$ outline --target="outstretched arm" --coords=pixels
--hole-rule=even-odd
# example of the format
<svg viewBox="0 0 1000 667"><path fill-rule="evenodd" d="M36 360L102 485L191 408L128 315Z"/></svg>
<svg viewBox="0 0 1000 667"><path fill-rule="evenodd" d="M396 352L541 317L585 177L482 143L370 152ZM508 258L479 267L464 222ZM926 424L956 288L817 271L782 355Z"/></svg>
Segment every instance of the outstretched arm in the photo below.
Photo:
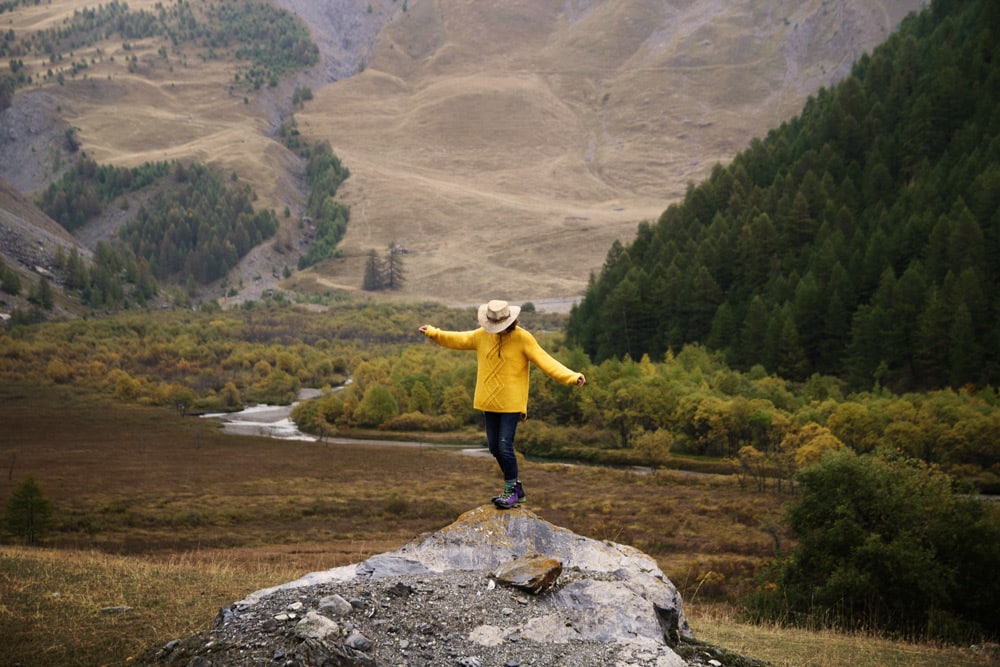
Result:
<svg viewBox="0 0 1000 667"><path fill-rule="evenodd" d="M531 362L551 378L567 386L575 385L582 386L587 382L584 375L568 368L553 357L540 346L532 335L525 349L526 355Z"/></svg>
<svg viewBox="0 0 1000 667"><path fill-rule="evenodd" d="M425 324L419 327L418 331L440 345L454 349L476 349L476 331L455 332L451 331L444 331L433 326Z"/></svg>

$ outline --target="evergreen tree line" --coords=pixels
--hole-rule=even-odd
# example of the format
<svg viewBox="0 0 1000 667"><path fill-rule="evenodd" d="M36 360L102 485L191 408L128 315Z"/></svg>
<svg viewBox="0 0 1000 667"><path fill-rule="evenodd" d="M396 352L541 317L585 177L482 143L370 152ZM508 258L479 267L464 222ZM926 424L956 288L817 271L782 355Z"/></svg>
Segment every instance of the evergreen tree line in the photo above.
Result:
<svg viewBox="0 0 1000 667"><path fill-rule="evenodd" d="M41 0L5 0L0 3L0 15L7 11L12 11L21 6L41 5Z"/></svg>
<svg viewBox="0 0 1000 667"><path fill-rule="evenodd" d="M300 270L317 264L322 261L339 255L338 245L345 233L350 216L350 208L334 200L340 184L350 176L350 171L333 151L329 143L325 141L311 144L301 136L293 114L278 129L277 135L286 147L307 160L306 178L310 193L302 223L311 227L307 236L310 240L310 246L305 255L300 256L297 266ZM306 87L297 87L293 94L291 103L297 108L303 106L305 102L312 99L312 91Z"/></svg>
<svg viewBox="0 0 1000 667"><path fill-rule="evenodd" d="M118 236L138 257L148 262L153 275L162 280L186 275L203 284L222 278L249 250L276 234L279 222L271 210L255 211L252 203L256 196L248 184L229 184L217 167L198 164L187 166L175 162L172 175L179 186L158 193L139 209L135 217L122 227Z"/></svg>
<svg viewBox="0 0 1000 667"><path fill-rule="evenodd" d="M343 237L349 220L350 208L334 200L340 184L350 176L349 170L334 153L328 142L317 142L308 151L308 161L306 171L306 177L310 192L306 210L307 223L313 225L313 234L309 249L306 254L299 258L298 269L306 268L338 254L337 245ZM298 136L294 127L286 138L286 142Z"/></svg>
<svg viewBox="0 0 1000 667"><path fill-rule="evenodd" d="M235 3L210 2L198 11L188 2L158 3L155 12L130 9L127 3L112 0L96 7L77 10L59 26L36 31L19 39L10 29L0 46L0 57L19 57L29 55L46 55L52 57L93 45L115 36L128 41L163 35L175 47L185 43L197 44L213 52L235 47L235 57L281 73L315 64L318 60L318 48L312 43L307 29L293 14L266 3L247 0Z"/></svg>
<svg viewBox="0 0 1000 667"><path fill-rule="evenodd" d="M35 200L40 208L71 232L102 212L117 197L159 181L162 191L151 198L119 232L120 242L107 243L98 249L95 266L88 268L76 253L57 259L66 289L78 293L86 304L109 308L145 303L158 293L157 279L189 280L203 284L221 278L252 248L275 235L280 224L272 211L254 211L253 202L257 197L249 185L229 184L218 169L204 165L160 162L129 168L100 165L85 155L58 181L51 184ZM285 144L293 144L308 161L306 173L310 194L305 222L313 226L312 243L306 256L300 258L300 268L335 255L346 228L350 209L333 200L339 186L350 174L325 141L311 146L301 141L293 121L282 126ZM388 277L394 287L403 282L401 261L394 261ZM17 278L16 272L9 272L8 286ZM171 175L173 185L162 180Z"/></svg>
<svg viewBox="0 0 1000 667"><path fill-rule="evenodd" d="M17 307L12 308L7 325L13 327L38 323L45 320L44 311L52 310L55 302L55 291L48 277L39 276L38 280L31 284L26 295L28 302L33 305L27 310ZM21 296L25 290L25 285L20 273L13 267L8 265L0 256L0 291L13 296Z"/></svg>
<svg viewBox="0 0 1000 667"><path fill-rule="evenodd" d="M137 39L154 35L157 22L152 14L143 10L130 13L126 3L113 0L94 9L75 10L72 17L63 21L61 25L36 31L18 39L12 28L0 49L0 56L19 57L33 55L46 55L54 61L60 54L92 45L115 34L125 39Z"/></svg>
<svg viewBox="0 0 1000 667"><path fill-rule="evenodd" d="M284 73L313 65L319 61L319 49L312 41L307 28L292 14L266 3L245 1L241 3L221 3L208 6L206 27L215 30L208 39L215 40L232 40L238 44L234 52L235 58L253 63L249 74L257 87L266 79L271 82Z"/></svg>
<svg viewBox="0 0 1000 667"><path fill-rule="evenodd" d="M50 217L71 232L82 226L91 218L101 213L114 198L143 188L169 173L171 166L168 162L145 163L141 166L131 168L99 165L91 158L84 156L57 181L49 185L36 199L36 204Z"/></svg>
<svg viewBox="0 0 1000 667"><path fill-rule="evenodd" d="M110 306L124 303L126 295L118 281L123 280L138 286L138 302L143 303L158 292L155 284L148 284L151 277L162 280L187 276L202 284L221 278L251 249L274 235L280 223L270 210L255 211L253 205L256 196L250 186L227 183L219 169L201 164L149 163L132 169L98 164L85 156L58 181L46 188L37 200L39 207L71 232L102 212L115 197L142 188L171 174L174 185L154 195L118 233L124 247L109 243L98 255L90 277L83 278L78 270L70 273L66 282L67 289L79 290L84 301L93 305Z"/></svg>
<svg viewBox="0 0 1000 667"><path fill-rule="evenodd" d="M614 244L568 323L567 336L596 361L625 355L658 357L695 340L722 351L730 364L745 370L756 364L796 381L818 372L846 378L855 389L877 384L903 390L1000 382L1000 108L1000 4L988 0L936 1L922 13L908 17L885 43L858 61L847 79L807 100L801 115L754 141L726 167L717 165L704 183L690 186L683 201L668 208L655 224L642 223L631 245Z"/></svg>
<svg viewBox="0 0 1000 667"><path fill-rule="evenodd" d="M74 247L68 254L61 245L57 245L53 258L54 277L41 276L34 282L28 281L27 298L34 308L32 313L15 313L22 322L39 322L45 320L42 311L50 311L54 308L56 293L53 283L62 285L64 292L78 295L82 302L94 308L113 309L127 308L133 305L145 306L159 291L158 285L149 268L148 263L135 257L131 250L118 242L112 243L101 241L97 245L93 261L88 264ZM16 297L26 290L19 272L0 259L0 290Z"/></svg>
<svg viewBox="0 0 1000 667"><path fill-rule="evenodd" d="M132 250L120 242L99 241L96 247L92 263L87 264L75 249L67 253L60 247L54 257L54 267L61 272L64 289L77 293L83 302L94 308L119 309L136 305L143 307L159 293L159 287L147 261L137 257Z"/></svg>

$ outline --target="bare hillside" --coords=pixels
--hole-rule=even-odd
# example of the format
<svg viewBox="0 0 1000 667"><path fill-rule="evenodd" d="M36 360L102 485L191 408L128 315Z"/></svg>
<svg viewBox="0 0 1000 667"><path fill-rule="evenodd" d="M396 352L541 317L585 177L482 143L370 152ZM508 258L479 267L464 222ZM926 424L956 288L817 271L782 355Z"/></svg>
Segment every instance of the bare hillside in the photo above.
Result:
<svg viewBox="0 0 1000 667"><path fill-rule="evenodd" d="M471 304L494 294L521 301L580 294L615 239L630 241L639 220L652 220L719 162L725 163L751 140L796 114L808 95L844 76L856 58L884 39L908 11L920 8L920 0L692 1L653 3L630 0L515 0L495 4L457 0L418 0L383 31L363 73L324 87L297 119L307 136L328 139L352 170L342 194L353 210L344 249L354 258L321 267L320 284L359 285L365 252L397 240L409 250L405 294Z"/></svg>

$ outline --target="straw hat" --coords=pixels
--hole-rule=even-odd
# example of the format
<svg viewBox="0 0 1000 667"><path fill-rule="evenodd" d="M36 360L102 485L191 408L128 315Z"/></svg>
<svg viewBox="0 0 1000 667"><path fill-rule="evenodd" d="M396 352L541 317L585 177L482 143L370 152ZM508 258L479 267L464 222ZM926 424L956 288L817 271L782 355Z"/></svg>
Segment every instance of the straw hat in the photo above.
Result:
<svg viewBox="0 0 1000 667"><path fill-rule="evenodd" d="M478 312L478 323L488 332L494 334L500 333L506 329L516 320L521 309L519 306L515 306L509 305L505 300L492 300L487 303L480 305Z"/></svg>

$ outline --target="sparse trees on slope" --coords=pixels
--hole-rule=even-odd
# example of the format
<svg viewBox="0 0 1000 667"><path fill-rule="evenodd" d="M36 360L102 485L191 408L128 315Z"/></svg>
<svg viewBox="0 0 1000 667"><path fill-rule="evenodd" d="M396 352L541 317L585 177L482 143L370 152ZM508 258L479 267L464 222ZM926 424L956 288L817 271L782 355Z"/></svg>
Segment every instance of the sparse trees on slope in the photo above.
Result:
<svg viewBox="0 0 1000 667"><path fill-rule="evenodd" d="M400 289L405 281L405 275L403 259L404 249L397 242L393 241L388 246L384 258L379 256L374 249L370 250L366 258L362 287L365 291L377 291L385 289Z"/></svg>

